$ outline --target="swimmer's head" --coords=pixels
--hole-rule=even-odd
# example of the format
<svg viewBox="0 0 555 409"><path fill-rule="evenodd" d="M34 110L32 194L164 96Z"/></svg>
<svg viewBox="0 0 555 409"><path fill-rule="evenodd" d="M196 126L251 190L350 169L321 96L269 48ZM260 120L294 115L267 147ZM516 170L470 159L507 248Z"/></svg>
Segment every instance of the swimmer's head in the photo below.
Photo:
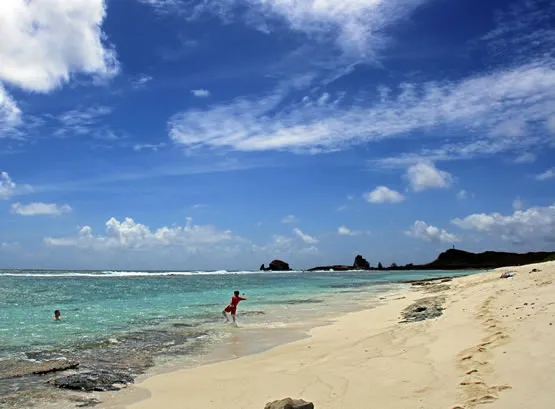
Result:
<svg viewBox="0 0 555 409"><path fill-rule="evenodd" d="M234 290L234 295L237 296L239 296L240 293L237 289L235 292Z"/></svg>
<svg viewBox="0 0 555 409"><path fill-rule="evenodd" d="M61 310L55 310L54 315L56 318L59 318L61 314L60 311Z"/></svg>

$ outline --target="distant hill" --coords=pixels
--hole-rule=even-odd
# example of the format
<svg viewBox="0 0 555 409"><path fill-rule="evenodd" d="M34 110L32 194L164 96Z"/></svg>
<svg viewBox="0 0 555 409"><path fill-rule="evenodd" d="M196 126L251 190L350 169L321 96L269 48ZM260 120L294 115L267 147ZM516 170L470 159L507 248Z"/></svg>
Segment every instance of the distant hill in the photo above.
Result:
<svg viewBox="0 0 555 409"><path fill-rule="evenodd" d="M507 266L515 266L542 262L555 257L555 252L539 252L515 253L488 251L480 253L474 253L456 249L449 249L438 256L433 262L423 265L413 266L413 268L422 269L477 269L495 268Z"/></svg>
<svg viewBox="0 0 555 409"><path fill-rule="evenodd" d="M440 270L489 269L501 267L522 265L542 262L550 260L555 260L555 252L541 252L515 253L488 251L480 253L476 253L455 249L449 249L438 256L433 262L419 265L409 264L402 266L393 265L389 267L382 267L380 262L377 267L371 267L367 261L360 256L356 257L354 266L342 265L335 265L316 267L306 271L320 270L329 271L360 270ZM358 257L365 262L363 264L357 263Z"/></svg>

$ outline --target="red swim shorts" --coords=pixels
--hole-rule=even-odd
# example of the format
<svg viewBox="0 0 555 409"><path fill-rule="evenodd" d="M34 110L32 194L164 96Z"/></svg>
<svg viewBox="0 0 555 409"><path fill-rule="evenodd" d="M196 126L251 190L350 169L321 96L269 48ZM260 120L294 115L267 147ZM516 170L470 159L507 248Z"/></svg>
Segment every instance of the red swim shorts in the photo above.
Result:
<svg viewBox="0 0 555 409"><path fill-rule="evenodd" d="M231 315L236 315L236 307L231 306L227 306L225 310L224 311L233 314Z"/></svg>

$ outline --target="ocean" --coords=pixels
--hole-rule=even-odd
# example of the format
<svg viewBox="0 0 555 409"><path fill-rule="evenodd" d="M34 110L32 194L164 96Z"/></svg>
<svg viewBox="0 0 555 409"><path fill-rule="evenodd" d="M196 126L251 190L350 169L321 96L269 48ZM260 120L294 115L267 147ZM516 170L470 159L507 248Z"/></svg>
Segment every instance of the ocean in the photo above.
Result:
<svg viewBox="0 0 555 409"><path fill-rule="evenodd" d="M76 360L80 362L80 371L95 370L120 371L135 377L145 373L156 365L192 365L206 362L209 356L227 359L262 350L293 339L320 319L321 323L337 314L371 307L377 304L385 293L401 289L402 281L445 276L459 276L470 272L424 271L385 272L375 271L326 272L192 271L68 271L0 270L0 407L32 407L40 400L40 407L75 407L75 397L46 383L61 374L18 377L9 376L14 370L31 362L56 359ZM238 327L225 324L221 312L236 289L247 294L248 300L240 303L237 314ZM54 322L52 318L56 309L61 311L62 321Z"/></svg>

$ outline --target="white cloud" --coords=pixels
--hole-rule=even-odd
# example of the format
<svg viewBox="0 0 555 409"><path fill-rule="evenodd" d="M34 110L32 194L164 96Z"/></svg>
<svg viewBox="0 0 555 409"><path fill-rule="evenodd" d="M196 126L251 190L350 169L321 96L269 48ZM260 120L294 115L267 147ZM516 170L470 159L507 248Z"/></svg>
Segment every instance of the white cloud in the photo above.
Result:
<svg viewBox="0 0 555 409"><path fill-rule="evenodd" d="M72 208L68 204L61 205L44 203L40 202L35 202L27 205L23 205L19 203L12 204L11 209L12 213L18 214L24 216L54 215L60 215L71 212Z"/></svg>
<svg viewBox="0 0 555 409"><path fill-rule="evenodd" d="M303 233L300 229L296 228L292 230L301 240L307 244L315 244L319 242L319 240L307 234Z"/></svg>
<svg viewBox="0 0 555 409"><path fill-rule="evenodd" d="M423 221L417 220L411 228L411 229L405 232L406 235L416 238L431 242L452 243L460 241L460 239L455 235L447 232L446 230L437 228L437 227L429 225Z"/></svg>
<svg viewBox="0 0 555 409"><path fill-rule="evenodd" d="M524 206L524 202L519 198L518 198L513 201L512 206L514 210L521 210Z"/></svg>
<svg viewBox="0 0 555 409"><path fill-rule="evenodd" d="M135 151L150 150L156 152L162 148L165 147L166 144L162 142L163 143L155 144L136 144L133 146L133 150Z"/></svg>
<svg viewBox="0 0 555 409"><path fill-rule="evenodd" d="M547 143L544 137L533 134L533 126L528 127L529 135L518 137L500 137L493 131L500 125L517 117L526 122L544 121L555 114L555 106L552 102L555 98L555 61L539 60L529 64L471 77L455 82L404 83L395 89L379 87L368 98L354 99L339 106L297 103L284 103L290 96L289 89L279 86L271 93L261 98L239 98L227 104L216 105L204 110L193 109L176 114L169 121L170 136L174 142L190 147L226 147L241 151L285 150L313 152L347 148L351 145L393 138L405 137L413 131L424 130L428 136L443 136L447 129L459 135L457 143L451 142L439 150L424 150L420 155L437 157L442 160L450 157L465 158L519 149L524 145L539 145Z"/></svg>
<svg viewBox="0 0 555 409"><path fill-rule="evenodd" d="M195 251L204 247L230 241L240 241L239 237L233 236L231 230L219 230L209 225L194 225L191 218L187 218L185 226L162 227L153 231L147 226L136 222L131 218L126 218L121 222L113 217L106 222L106 235L94 235L91 226L82 227L77 236L65 238L54 238L48 237L44 239L46 244L52 246L67 246L102 250L107 249L145 249L174 246L183 247L190 251Z"/></svg>
<svg viewBox="0 0 555 409"><path fill-rule="evenodd" d="M191 90L191 92L195 97L199 97L202 98L211 96L211 92L209 90L205 89L193 89L195 90Z"/></svg>
<svg viewBox="0 0 555 409"><path fill-rule="evenodd" d="M343 225L339 227L338 226L337 232L339 235L348 236L355 236L360 235L363 233L362 232L354 230L352 230Z"/></svg>
<svg viewBox="0 0 555 409"><path fill-rule="evenodd" d="M281 223L290 224L294 224L299 222L299 219L294 215L290 214L282 218Z"/></svg>
<svg viewBox="0 0 555 409"><path fill-rule="evenodd" d="M405 197L400 193L385 186L378 186L371 192L366 193L362 196L370 203L378 204L381 203L398 203L404 201Z"/></svg>
<svg viewBox="0 0 555 409"><path fill-rule="evenodd" d="M384 33L388 26L403 19L414 9L427 0L345 0L341 1L331 0L222 0L197 2L192 8L190 2L175 0L138 0L144 3L152 5L157 11L167 13L179 12L193 18L197 17L203 13L211 13L220 17L225 21L240 20L266 33L283 27L282 21L292 30L304 33L316 41L334 42L344 53L360 58L373 58L385 44L387 39Z"/></svg>
<svg viewBox="0 0 555 409"><path fill-rule="evenodd" d="M465 200L468 196L466 190L460 190L457 195L457 198L460 200Z"/></svg>
<svg viewBox="0 0 555 409"><path fill-rule="evenodd" d="M21 123L21 111L14 100L8 93L0 81L0 138L1 138Z"/></svg>
<svg viewBox="0 0 555 409"><path fill-rule="evenodd" d="M547 207L533 207L526 210L517 210L511 215L505 216L499 213L482 214L472 214L462 219L458 218L452 220L452 223L459 227L467 230L471 230L488 233L493 236L502 238L504 240L519 244L538 241L555 242L555 204Z"/></svg>
<svg viewBox="0 0 555 409"><path fill-rule="evenodd" d="M106 15L106 5L104 0L58 0L38 1L4 0L0 2L0 42L0 80L29 91L48 92L69 81L72 75L81 73L104 78L115 75L119 68L115 51L107 44L101 26Z"/></svg>
<svg viewBox="0 0 555 409"><path fill-rule="evenodd" d="M555 177L555 172L554 170L555 168L551 168L540 174L536 175L536 180L541 181L543 181L551 179L554 177Z"/></svg>
<svg viewBox="0 0 555 409"><path fill-rule="evenodd" d="M16 188L16 185L10 177L7 172L0 172L0 199L7 199L11 197L15 192Z"/></svg>
<svg viewBox="0 0 555 409"><path fill-rule="evenodd" d="M0 175L0 200L4 199L8 199L18 194L29 192L33 189L28 185L17 185L11 178L7 172L1 170Z"/></svg>
<svg viewBox="0 0 555 409"><path fill-rule="evenodd" d="M421 162L409 167L406 175L409 180L412 190L417 192L433 188L448 188L451 184L453 179L451 173L437 169L433 163L429 162Z"/></svg>
<svg viewBox="0 0 555 409"><path fill-rule="evenodd" d="M105 106L92 106L85 108L79 108L67 111L63 113L56 118L59 125L58 129L54 133L55 136L70 136L87 135L99 132L99 130L102 126L102 120L113 112L112 108Z"/></svg>
<svg viewBox="0 0 555 409"><path fill-rule="evenodd" d="M524 152L515 158L513 162L516 164L522 164L531 163L535 162L536 158L536 155L532 153L528 152Z"/></svg>
<svg viewBox="0 0 555 409"><path fill-rule="evenodd" d="M144 88L148 82L150 82L153 78L152 76L144 74L142 74L137 77L131 80L131 84L133 88L138 89Z"/></svg>

